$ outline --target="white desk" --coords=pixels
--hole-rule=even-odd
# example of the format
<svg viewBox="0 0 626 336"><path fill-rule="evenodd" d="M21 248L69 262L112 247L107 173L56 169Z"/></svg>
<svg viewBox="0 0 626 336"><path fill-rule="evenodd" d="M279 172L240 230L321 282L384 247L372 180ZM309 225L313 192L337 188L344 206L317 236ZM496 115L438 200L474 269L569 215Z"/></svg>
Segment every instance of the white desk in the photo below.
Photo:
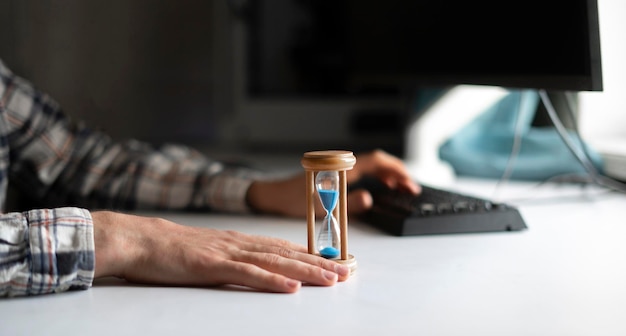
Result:
<svg viewBox="0 0 626 336"><path fill-rule="evenodd" d="M350 252L359 260L357 274L347 281L330 288L305 286L297 294L274 294L229 288L174 288L139 286L115 279L97 281L92 289L37 297L0 300L0 335L363 335L626 335L626 197L615 195L587 198L577 191L567 202L552 200L521 203L520 208L529 230L522 232L402 237L393 237L354 221L350 227ZM279 218L172 214L158 214L185 224L233 229L252 233L278 236L306 244L305 221ZM464 189L477 188L471 183L458 185Z"/></svg>

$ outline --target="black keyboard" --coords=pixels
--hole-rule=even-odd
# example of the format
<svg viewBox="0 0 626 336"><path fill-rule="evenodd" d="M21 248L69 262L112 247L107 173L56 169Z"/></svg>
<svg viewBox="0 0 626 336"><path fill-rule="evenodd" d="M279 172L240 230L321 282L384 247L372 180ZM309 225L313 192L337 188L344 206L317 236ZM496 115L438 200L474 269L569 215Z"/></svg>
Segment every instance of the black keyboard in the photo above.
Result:
<svg viewBox="0 0 626 336"><path fill-rule="evenodd" d="M373 208L368 212L360 217L361 221L374 226L390 234L398 236L455 233L491 232L498 231L515 231L522 230L527 228L518 210L514 207L509 205L428 186L421 184L422 190L420 195L415 195L395 190L391 190L381 183L373 179L364 179L349 188L364 188L369 190L373 197L374 203Z"/></svg>

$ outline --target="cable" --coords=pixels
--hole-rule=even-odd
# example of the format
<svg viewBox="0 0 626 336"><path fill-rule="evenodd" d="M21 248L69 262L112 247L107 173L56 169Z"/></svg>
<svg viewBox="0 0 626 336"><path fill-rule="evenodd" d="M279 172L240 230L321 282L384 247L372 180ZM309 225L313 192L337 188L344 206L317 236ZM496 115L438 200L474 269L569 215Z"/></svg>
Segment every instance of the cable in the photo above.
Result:
<svg viewBox="0 0 626 336"><path fill-rule="evenodd" d="M567 146L567 147L583 166L588 173L595 179L599 174L595 167L587 158L587 157L581 154L577 149L567 133L566 129L561 122L551 101L545 90L542 89L538 91L541 98L550 118L558 133Z"/></svg>
<svg viewBox="0 0 626 336"><path fill-rule="evenodd" d="M523 112L522 105L524 101L523 96L525 92L521 91L519 97L519 102L518 107L516 113L516 121L514 134L514 138L512 146L511 151L507 160L507 164L503 173L501 177L497 183L495 188L493 198L498 200L498 195L502 187L509 181L513 171L516 160L519 154L521 148L522 132L524 124L523 125L522 110Z"/></svg>
<svg viewBox="0 0 626 336"><path fill-rule="evenodd" d="M538 90L538 92L552 122L561 138L565 143L567 147L582 165L594 184L619 192L626 193L626 185L618 181L602 175L595 167L592 163L583 143L577 128L575 127L574 131L581 144L581 150L579 151L571 139L566 129L561 122L551 101L547 93L544 89ZM574 125L577 125L577 121L569 105L570 101L567 101L568 105L568 112L569 116L572 120Z"/></svg>
<svg viewBox="0 0 626 336"><path fill-rule="evenodd" d="M584 146L578 125L577 119L574 113L574 104L572 101L571 95L565 94L566 99L567 111L566 111L574 126L574 130L573 130L581 145L582 152L586 157L588 161L591 161L591 157L586 146ZM619 192L626 192L626 184L623 183L615 179L613 179L601 173L598 173L598 178L603 182L603 186Z"/></svg>
<svg viewBox="0 0 626 336"><path fill-rule="evenodd" d="M577 139L580 146L581 152L585 157L587 162L591 162L591 156L588 151L582 139L579 128L577 118L574 113L574 104L572 101L571 95L567 92L564 92L565 99L566 103L566 112L572 124L572 130ZM598 171L597 174L599 176L602 174Z"/></svg>

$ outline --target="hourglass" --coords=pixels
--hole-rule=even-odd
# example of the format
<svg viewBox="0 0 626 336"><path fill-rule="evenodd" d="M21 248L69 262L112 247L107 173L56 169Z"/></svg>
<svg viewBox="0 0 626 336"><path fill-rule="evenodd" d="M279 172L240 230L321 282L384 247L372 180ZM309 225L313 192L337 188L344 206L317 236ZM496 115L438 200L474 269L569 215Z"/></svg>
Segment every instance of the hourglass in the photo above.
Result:
<svg viewBox="0 0 626 336"><path fill-rule="evenodd" d="M317 238L316 245L318 251L321 256L326 258L333 259L339 257L340 245L339 229L337 221L333 213L336 207L339 194L339 176L337 171L322 171L317 173L315 180L315 184L318 195L322 205L326 211L326 215L322 221Z"/></svg>
<svg viewBox="0 0 626 336"><path fill-rule="evenodd" d="M356 261L354 256L348 254L347 217L347 194L346 171L352 169L357 160L351 151L328 150L305 152L301 162L306 171L307 232L308 244L308 253L316 254L346 265L354 272L356 268ZM315 202L318 198L326 212L326 216L322 220L316 240L315 229Z"/></svg>

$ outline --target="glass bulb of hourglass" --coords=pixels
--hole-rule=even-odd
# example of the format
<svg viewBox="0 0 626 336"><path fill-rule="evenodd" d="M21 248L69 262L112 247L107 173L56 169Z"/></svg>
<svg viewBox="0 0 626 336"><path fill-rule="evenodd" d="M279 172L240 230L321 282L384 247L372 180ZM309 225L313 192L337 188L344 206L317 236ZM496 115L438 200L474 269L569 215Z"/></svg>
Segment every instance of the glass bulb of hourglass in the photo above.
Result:
<svg viewBox="0 0 626 336"><path fill-rule="evenodd" d="M339 195L339 177L337 171L322 171L317 174L315 182L319 197L323 206L326 211L326 215L321 224L317 240L317 249L321 256L327 258L337 258L339 255L339 246L340 242L338 222L333 215L333 211L336 207Z"/></svg>

